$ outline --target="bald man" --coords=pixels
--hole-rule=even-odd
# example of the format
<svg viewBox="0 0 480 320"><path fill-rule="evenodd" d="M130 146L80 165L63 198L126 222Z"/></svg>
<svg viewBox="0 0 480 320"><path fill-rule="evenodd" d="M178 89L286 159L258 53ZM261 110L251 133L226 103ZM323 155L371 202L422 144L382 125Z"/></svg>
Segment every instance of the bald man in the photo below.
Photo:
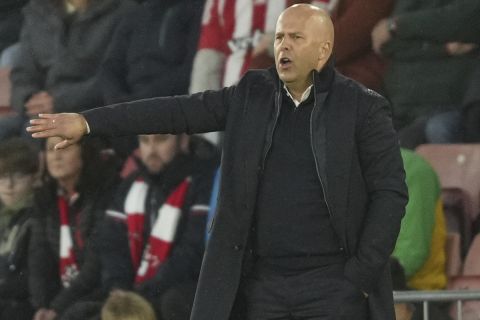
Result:
<svg viewBox="0 0 480 320"><path fill-rule="evenodd" d="M331 20L324 11L309 5L296 5L285 10L278 19L274 44L275 69L250 71L234 86L187 96L148 99L104 107L79 114L41 115L28 130L36 137L61 136L64 140L56 146L63 149L86 134L110 136L133 134L173 133L195 133L225 130L225 137L222 164L222 177L217 210L203 264L191 319L196 320L330 319L375 320L393 320L394 316L388 259L394 247L407 200L403 166L395 133L392 127L389 106L384 98L336 72L330 60L334 38Z"/></svg>

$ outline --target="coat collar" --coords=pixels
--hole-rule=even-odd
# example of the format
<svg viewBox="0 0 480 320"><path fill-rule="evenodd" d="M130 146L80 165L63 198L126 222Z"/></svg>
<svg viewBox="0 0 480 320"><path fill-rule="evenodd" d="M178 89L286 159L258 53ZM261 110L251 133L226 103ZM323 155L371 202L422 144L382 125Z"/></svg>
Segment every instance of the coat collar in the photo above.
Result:
<svg viewBox="0 0 480 320"><path fill-rule="evenodd" d="M335 75L334 60L332 56L320 71L315 71L317 70L312 71L312 75L314 79L313 82L316 95L317 94L327 92L331 88ZM274 82L275 87L276 91L283 89L284 83L280 79L277 71L275 67L270 67L268 70L275 81Z"/></svg>

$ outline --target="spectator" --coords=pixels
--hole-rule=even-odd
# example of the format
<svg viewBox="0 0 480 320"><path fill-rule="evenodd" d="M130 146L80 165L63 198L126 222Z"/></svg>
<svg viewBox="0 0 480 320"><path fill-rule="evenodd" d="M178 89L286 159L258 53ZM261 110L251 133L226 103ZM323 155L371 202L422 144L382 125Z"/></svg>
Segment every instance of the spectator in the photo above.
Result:
<svg viewBox="0 0 480 320"><path fill-rule="evenodd" d="M198 40L203 0L147 0L129 13L119 26L107 52L100 77L105 105L138 99L183 94L187 93L195 48ZM113 140L114 149L125 158L135 147L137 140L133 137L128 138L120 138Z"/></svg>
<svg viewBox="0 0 480 320"><path fill-rule="evenodd" d="M212 178L216 162L211 159L200 159L196 154L195 146L191 146L189 154L181 151L186 149L189 142L187 136L178 136L158 134L139 136L140 152L140 160L139 168L123 181L117 192L116 196L107 213L105 224L102 230L102 248L103 281L106 291L117 288L124 289L133 289L151 301L155 308L159 319L188 319L204 250L204 236Z"/></svg>
<svg viewBox="0 0 480 320"><path fill-rule="evenodd" d="M27 118L33 118L40 113L78 111L102 104L102 99L100 87L95 76L117 23L127 11L133 7L133 3L129 0L79 0L75 1L59 0L32 0L24 9L25 20L22 31L20 42L20 51L18 63L11 72L12 88L11 105L19 115L1 120L0 127L4 126L4 120L14 127L6 132L0 132L0 139L10 135L19 134L22 125Z"/></svg>
<svg viewBox="0 0 480 320"><path fill-rule="evenodd" d="M373 51L372 47L370 34L377 22L390 14L393 6L393 0L330 0L329 3L337 3L332 8L332 19L334 23L335 33L335 40L334 47L336 67L340 72L353 79L358 81L369 88L378 91L382 91L385 66L385 61Z"/></svg>
<svg viewBox="0 0 480 320"><path fill-rule="evenodd" d="M28 0L3 0L0 4L0 55L5 49L14 44L18 41L22 24L23 19L22 17L21 8L26 4Z"/></svg>
<svg viewBox="0 0 480 320"><path fill-rule="evenodd" d="M30 235L32 195L32 188L38 168L38 156L24 140L16 139L0 142L0 319L19 320L30 320L33 315L33 309L29 302L27 257L28 241Z"/></svg>
<svg viewBox="0 0 480 320"><path fill-rule="evenodd" d="M23 19L21 11L22 7L27 3L27 0L4 0L0 5L0 68L6 68L10 69L17 62L18 58L19 46L18 42Z"/></svg>
<svg viewBox="0 0 480 320"><path fill-rule="evenodd" d="M401 149L406 175L406 180L409 192L409 201L406 208L406 213L402 221L400 232L392 255L399 261L405 273L409 287L418 290L437 290L445 288L447 279L445 267L446 257L445 247L446 239L446 226L441 195L439 179L433 168L421 157L413 152L405 149Z"/></svg>
<svg viewBox="0 0 480 320"><path fill-rule="evenodd" d="M297 2L290 0L283 1L273 0L264 1L242 0L208 0L204 8L202 27L197 52L194 59L189 92L193 93L208 90L215 90L235 84L246 71L251 68L266 68L274 65L273 52L273 36L276 20L280 13L287 7ZM220 139L218 133L206 133L205 137L215 144L218 144Z"/></svg>
<svg viewBox="0 0 480 320"><path fill-rule="evenodd" d="M102 316L101 320L154 320L156 319L154 311L149 302L139 295L133 292L128 292L120 290L117 290L112 292L102 309Z"/></svg>
<svg viewBox="0 0 480 320"><path fill-rule="evenodd" d="M425 141L425 123L433 115L459 109L464 98L471 71L477 63L475 53L480 40L480 25L477 18L480 13L480 5L478 1L470 0L438 2L428 1L401 0L396 2L393 14L389 19L381 20L374 29L372 36L375 50L382 53L391 59L385 82L386 92L393 105L397 129L416 124L410 128L419 132L412 134L414 138L420 136L416 142L406 132L399 132L403 146L412 148Z"/></svg>
<svg viewBox="0 0 480 320"><path fill-rule="evenodd" d="M47 171L42 188L36 192L35 207L29 256L29 263L31 299L36 310L35 320L68 319L69 307L79 312L75 307L76 302L96 300L100 281L100 264L96 251L96 227L102 217L107 204L115 181L115 174L108 163L101 159L98 149L92 141L85 140L82 144L77 144L68 150L54 150L53 146L58 142L60 138L49 138L46 143L46 159ZM80 319L87 319L87 315L82 315Z"/></svg>

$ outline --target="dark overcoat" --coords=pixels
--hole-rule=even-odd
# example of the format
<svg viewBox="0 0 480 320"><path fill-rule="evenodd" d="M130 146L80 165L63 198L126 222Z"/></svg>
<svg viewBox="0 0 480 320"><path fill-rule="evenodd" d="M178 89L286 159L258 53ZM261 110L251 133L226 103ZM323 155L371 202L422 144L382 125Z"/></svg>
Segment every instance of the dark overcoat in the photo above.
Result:
<svg viewBox="0 0 480 320"><path fill-rule="evenodd" d="M161 133L192 133L225 130L225 136L222 163L222 178L217 210L209 243L205 254L191 320L226 320L236 315L241 301L237 295L244 275L248 274L252 252L248 242L262 169L272 138L281 103L283 86L275 70L249 71L236 86L187 96L148 99L105 107L83 113L90 127L91 134L112 135ZM403 167L396 135L392 127L389 105L386 100L376 93L337 73L331 67L325 67L320 73L314 72L315 103L310 120L311 144L335 231L339 235L348 257L344 271L345 277L369 295L369 320L394 320L394 315L391 283L387 261L394 247L407 200L407 192Z"/></svg>

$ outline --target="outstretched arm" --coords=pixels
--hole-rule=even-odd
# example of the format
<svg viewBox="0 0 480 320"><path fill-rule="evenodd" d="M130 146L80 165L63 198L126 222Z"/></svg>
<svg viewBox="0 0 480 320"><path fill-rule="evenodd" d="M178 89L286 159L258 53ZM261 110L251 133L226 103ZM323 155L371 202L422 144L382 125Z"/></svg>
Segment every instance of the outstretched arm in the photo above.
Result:
<svg viewBox="0 0 480 320"><path fill-rule="evenodd" d="M42 114L39 119L30 120L32 125L26 129L35 138L46 138L56 136L60 137L64 140L55 146L57 148L64 148L79 141L83 135L90 134L106 136L118 136L159 133L167 133L174 134L185 133L189 134L223 130L225 126L228 110L234 95L236 86L216 91L209 91L188 96L167 97L147 99L98 108L78 114L67 113L61 114Z"/></svg>

